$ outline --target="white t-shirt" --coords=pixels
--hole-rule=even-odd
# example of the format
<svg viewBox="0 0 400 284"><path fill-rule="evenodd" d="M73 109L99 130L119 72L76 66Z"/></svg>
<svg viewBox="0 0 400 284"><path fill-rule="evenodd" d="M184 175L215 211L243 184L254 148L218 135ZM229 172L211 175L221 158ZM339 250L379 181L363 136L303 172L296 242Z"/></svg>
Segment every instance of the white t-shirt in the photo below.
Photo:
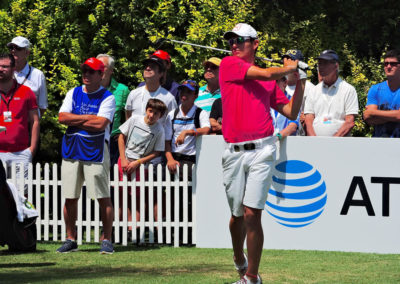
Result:
<svg viewBox="0 0 400 284"><path fill-rule="evenodd" d="M23 69L19 72L15 71L14 75L18 83L30 87L33 92L35 93L38 107L40 109L47 109L48 105L46 82L43 72L31 66L27 63ZM31 70L29 74L30 68Z"/></svg>
<svg viewBox="0 0 400 284"><path fill-rule="evenodd" d="M196 136L186 136L183 144L179 145L175 144L176 139L183 130L188 130L195 129L194 117L197 107L194 105L186 115L182 114L181 106L179 107L179 111L175 119L183 118L187 119L189 118L193 118L193 120L186 123L175 123L175 131L173 132L172 126L173 128L172 121L176 110L169 112L166 119L165 128L165 140L171 140L172 152L188 155L196 155ZM210 127L209 117L207 111L201 110L199 120L200 124L200 128L206 127Z"/></svg>
<svg viewBox="0 0 400 284"><path fill-rule="evenodd" d="M146 109L146 104L150 98L155 98L160 100L164 102L167 106L168 112L178 108L175 97L169 92L161 86L154 92L149 92L146 87L147 86L143 86L131 91L128 97L126 102L125 109L129 111L132 111L132 115L145 115ZM166 113L159 121L163 126L165 123Z"/></svg>
<svg viewBox="0 0 400 284"><path fill-rule="evenodd" d="M103 100L100 106L99 111L97 114L97 116L103 117L109 120L109 122L105 130L105 140L109 142L110 134L110 124L113 120L115 109L115 99L113 95L111 95L107 97L107 98ZM59 111L59 113L64 112L71 113L73 109L73 93L74 89L70 89L67 93L62 105ZM102 89L103 89L102 85L99 89L94 92L93 93L97 92ZM84 92L84 86L80 86L82 87L82 91Z"/></svg>
<svg viewBox="0 0 400 284"><path fill-rule="evenodd" d="M304 111L305 114L314 114L315 118L313 124L314 129L317 136L333 136L345 121L345 116L350 114L357 115L359 111L357 94L355 88L340 78L338 78L336 82L329 87L321 81L314 89L314 92L311 92L307 98Z"/></svg>
<svg viewBox="0 0 400 284"><path fill-rule="evenodd" d="M303 101L300 109L300 113L304 111L305 102L308 95L314 90L315 86L315 85L308 81L306 81L304 93L303 97ZM290 97L292 97L294 94L296 86L296 84L291 86L287 85L285 89L285 90Z"/></svg>
<svg viewBox="0 0 400 284"><path fill-rule="evenodd" d="M160 122L158 121L152 125L148 125L144 120L146 116L140 115L132 115L126 122L122 124L119 128L122 134L126 136L126 149L125 154L128 159L139 159L146 156L150 154L154 151L165 151L165 140L164 129Z"/></svg>

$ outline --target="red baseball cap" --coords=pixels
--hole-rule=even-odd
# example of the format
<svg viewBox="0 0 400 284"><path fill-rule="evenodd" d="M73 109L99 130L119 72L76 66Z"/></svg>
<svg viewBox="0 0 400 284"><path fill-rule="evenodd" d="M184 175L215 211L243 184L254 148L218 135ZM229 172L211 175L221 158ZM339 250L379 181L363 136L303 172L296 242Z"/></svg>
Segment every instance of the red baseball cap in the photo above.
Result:
<svg viewBox="0 0 400 284"><path fill-rule="evenodd" d="M105 67L102 61L93 57L92 57L88 59L81 65L82 68L85 64L86 65L92 69L98 71L104 72L104 69Z"/></svg>
<svg viewBox="0 0 400 284"><path fill-rule="evenodd" d="M169 54L166 52L162 50L158 50L156 51L151 55L154 56L155 56L163 60L167 60L167 61L171 62L171 58Z"/></svg>

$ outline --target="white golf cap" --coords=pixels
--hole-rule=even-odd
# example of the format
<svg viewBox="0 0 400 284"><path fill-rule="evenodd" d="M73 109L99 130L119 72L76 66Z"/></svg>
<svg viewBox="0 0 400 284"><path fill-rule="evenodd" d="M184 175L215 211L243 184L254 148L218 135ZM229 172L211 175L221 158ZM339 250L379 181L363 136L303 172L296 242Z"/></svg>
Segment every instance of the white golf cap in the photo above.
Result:
<svg viewBox="0 0 400 284"><path fill-rule="evenodd" d="M245 37L245 36L253 38L257 38L257 33L255 29L251 26L245 23L238 23L231 31L225 32L224 37L224 39L228 40L234 36L241 36Z"/></svg>
<svg viewBox="0 0 400 284"><path fill-rule="evenodd" d="M21 48L29 48L31 44L30 45L30 41L26 38L21 36L18 36L14 38L13 37L12 41L7 44L7 47L9 47L13 45L15 45Z"/></svg>

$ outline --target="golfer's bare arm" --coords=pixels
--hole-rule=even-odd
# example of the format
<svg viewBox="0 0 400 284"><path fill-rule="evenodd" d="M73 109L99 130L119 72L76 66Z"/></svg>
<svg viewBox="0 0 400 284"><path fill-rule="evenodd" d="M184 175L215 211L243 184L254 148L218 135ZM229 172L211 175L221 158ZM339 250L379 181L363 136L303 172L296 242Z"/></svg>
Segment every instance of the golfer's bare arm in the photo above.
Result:
<svg viewBox="0 0 400 284"><path fill-rule="evenodd" d="M255 80L268 81L276 80L281 78L286 75L290 74L297 70L297 68L298 60L294 61L290 59L286 58L284 60L284 65L283 67L279 67L261 68L253 65L248 69L246 74L245 79Z"/></svg>

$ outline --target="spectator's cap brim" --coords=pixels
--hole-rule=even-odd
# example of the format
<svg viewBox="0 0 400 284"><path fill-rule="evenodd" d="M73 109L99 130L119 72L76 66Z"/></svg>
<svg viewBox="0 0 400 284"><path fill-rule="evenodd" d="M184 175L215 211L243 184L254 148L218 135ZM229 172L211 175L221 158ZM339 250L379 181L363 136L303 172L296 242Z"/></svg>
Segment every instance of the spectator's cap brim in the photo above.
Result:
<svg viewBox="0 0 400 284"><path fill-rule="evenodd" d="M212 57L203 62L203 66L204 66L208 63L214 64L215 65L219 67L222 60L220 58L214 57Z"/></svg>
<svg viewBox="0 0 400 284"><path fill-rule="evenodd" d="M92 57L88 59L80 66L82 67L86 65L87 66L92 69L96 71L99 71L104 72L104 67L105 69L103 62L98 59Z"/></svg>
<svg viewBox="0 0 400 284"><path fill-rule="evenodd" d="M231 39L233 37L237 36L250 37L254 39L258 38L257 37L257 33L255 29L251 26L245 23L238 23L232 30L224 33L224 39L227 40Z"/></svg>
<svg viewBox="0 0 400 284"><path fill-rule="evenodd" d="M293 50L288 50L285 55L282 56L282 58L289 58L293 60L295 60L304 61L304 57L301 51L299 50L295 50L295 49Z"/></svg>
<svg viewBox="0 0 400 284"><path fill-rule="evenodd" d="M14 45L19 47L22 48L29 48L31 44L29 40L27 38L20 36L16 36L18 37L13 38L11 42L7 43L7 47L10 47Z"/></svg>
<svg viewBox="0 0 400 284"><path fill-rule="evenodd" d="M187 88L192 91L196 91L195 92L199 89L199 87L196 81L191 80L188 80L184 81L179 87L178 85L178 90L180 90L180 91L185 88Z"/></svg>
<svg viewBox="0 0 400 284"><path fill-rule="evenodd" d="M331 61L335 61L339 62L339 57L335 51L333 50L325 50L316 58L319 59L327 60Z"/></svg>
<svg viewBox="0 0 400 284"><path fill-rule="evenodd" d="M145 67L150 63L154 63L158 65L159 67L159 69L162 73L165 70L163 60L156 56L152 56L148 58L144 60L143 59L143 64Z"/></svg>

